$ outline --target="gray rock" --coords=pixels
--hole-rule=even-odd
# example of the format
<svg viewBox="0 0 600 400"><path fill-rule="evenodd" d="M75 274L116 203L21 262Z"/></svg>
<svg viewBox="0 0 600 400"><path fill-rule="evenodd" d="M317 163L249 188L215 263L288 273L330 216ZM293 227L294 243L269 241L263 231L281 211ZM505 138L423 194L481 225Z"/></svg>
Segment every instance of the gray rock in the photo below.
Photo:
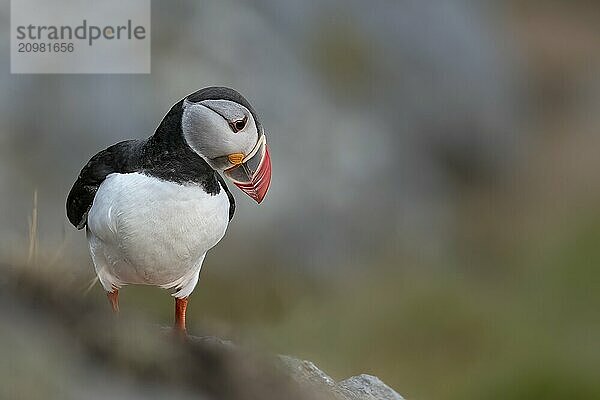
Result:
<svg viewBox="0 0 600 400"><path fill-rule="evenodd" d="M377 377L371 375L363 374L349 378L343 381L337 382L320 369L312 362L304 360L300 360L289 356L280 356L281 360L292 376L299 384L309 386L309 388L318 392L331 394L333 399L346 400L404 400L404 398Z"/></svg>
<svg viewBox="0 0 600 400"><path fill-rule="evenodd" d="M338 383L340 387L352 393L357 398L368 400L374 399L381 400L405 400L402 396L388 386L376 376L363 374L346 379Z"/></svg>

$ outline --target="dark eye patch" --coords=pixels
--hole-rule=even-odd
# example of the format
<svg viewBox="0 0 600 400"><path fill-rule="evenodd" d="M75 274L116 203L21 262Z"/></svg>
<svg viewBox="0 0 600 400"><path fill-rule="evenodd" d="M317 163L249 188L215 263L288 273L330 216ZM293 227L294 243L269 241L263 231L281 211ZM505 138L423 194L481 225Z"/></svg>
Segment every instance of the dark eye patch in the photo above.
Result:
<svg viewBox="0 0 600 400"><path fill-rule="evenodd" d="M231 122L229 124L233 132L236 133L244 129L247 123L247 116L243 116L245 117L243 119Z"/></svg>

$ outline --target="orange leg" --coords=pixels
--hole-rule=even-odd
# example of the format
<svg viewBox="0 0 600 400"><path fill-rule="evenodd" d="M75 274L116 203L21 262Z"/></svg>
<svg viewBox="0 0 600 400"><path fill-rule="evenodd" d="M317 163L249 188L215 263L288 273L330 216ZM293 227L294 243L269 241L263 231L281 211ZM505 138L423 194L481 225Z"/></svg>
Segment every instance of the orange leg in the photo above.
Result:
<svg viewBox="0 0 600 400"><path fill-rule="evenodd" d="M175 303L175 320L174 329L179 332L185 334L186 332L186 310L188 302L188 298L186 297L184 298L176 298Z"/></svg>
<svg viewBox="0 0 600 400"><path fill-rule="evenodd" d="M119 290L115 288L112 292L108 292L107 295L109 301L111 305L112 309L114 313L118 313L119 311L119 300L118 302Z"/></svg>

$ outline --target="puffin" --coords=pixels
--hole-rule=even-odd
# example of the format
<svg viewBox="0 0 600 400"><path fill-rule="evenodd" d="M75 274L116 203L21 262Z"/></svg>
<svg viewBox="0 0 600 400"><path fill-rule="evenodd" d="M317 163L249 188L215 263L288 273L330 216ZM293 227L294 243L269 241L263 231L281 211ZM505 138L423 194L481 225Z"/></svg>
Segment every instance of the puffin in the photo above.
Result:
<svg viewBox="0 0 600 400"><path fill-rule="evenodd" d="M271 182L271 162L264 129L253 107L240 93L228 87L207 87L188 95L172 106L150 137L119 142L94 155L82 169L67 197L66 210L68 221L78 229L85 229L95 272L115 314L119 311L119 290L126 285L137 284L157 286L171 291L175 301L175 332L186 334L186 311L189 297L197 285L205 256L224 236L235 211L235 200L223 176L259 204L263 201Z"/></svg>

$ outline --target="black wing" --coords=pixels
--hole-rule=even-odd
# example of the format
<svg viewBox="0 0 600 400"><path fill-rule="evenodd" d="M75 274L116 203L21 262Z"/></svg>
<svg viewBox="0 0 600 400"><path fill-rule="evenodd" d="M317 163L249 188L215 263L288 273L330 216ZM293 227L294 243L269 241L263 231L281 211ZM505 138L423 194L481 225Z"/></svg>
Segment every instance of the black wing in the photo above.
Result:
<svg viewBox="0 0 600 400"><path fill-rule="evenodd" d="M216 173L215 174L219 182L226 192L227 196L228 196L230 205L229 210L229 221L231 221L234 215L236 205L235 204L235 200L233 195L230 191L226 184L225 180L222 178L220 174Z"/></svg>
<svg viewBox="0 0 600 400"><path fill-rule="evenodd" d="M108 175L112 173L120 173L133 172L129 170L131 165L128 154L130 154L137 141L133 140L129 140L115 144L100 152L91 158L81 171L68 196L66 205L67 215L70 222L78 229L82 229L87 224L87 215L91 207L98 188Z"/></svg>

